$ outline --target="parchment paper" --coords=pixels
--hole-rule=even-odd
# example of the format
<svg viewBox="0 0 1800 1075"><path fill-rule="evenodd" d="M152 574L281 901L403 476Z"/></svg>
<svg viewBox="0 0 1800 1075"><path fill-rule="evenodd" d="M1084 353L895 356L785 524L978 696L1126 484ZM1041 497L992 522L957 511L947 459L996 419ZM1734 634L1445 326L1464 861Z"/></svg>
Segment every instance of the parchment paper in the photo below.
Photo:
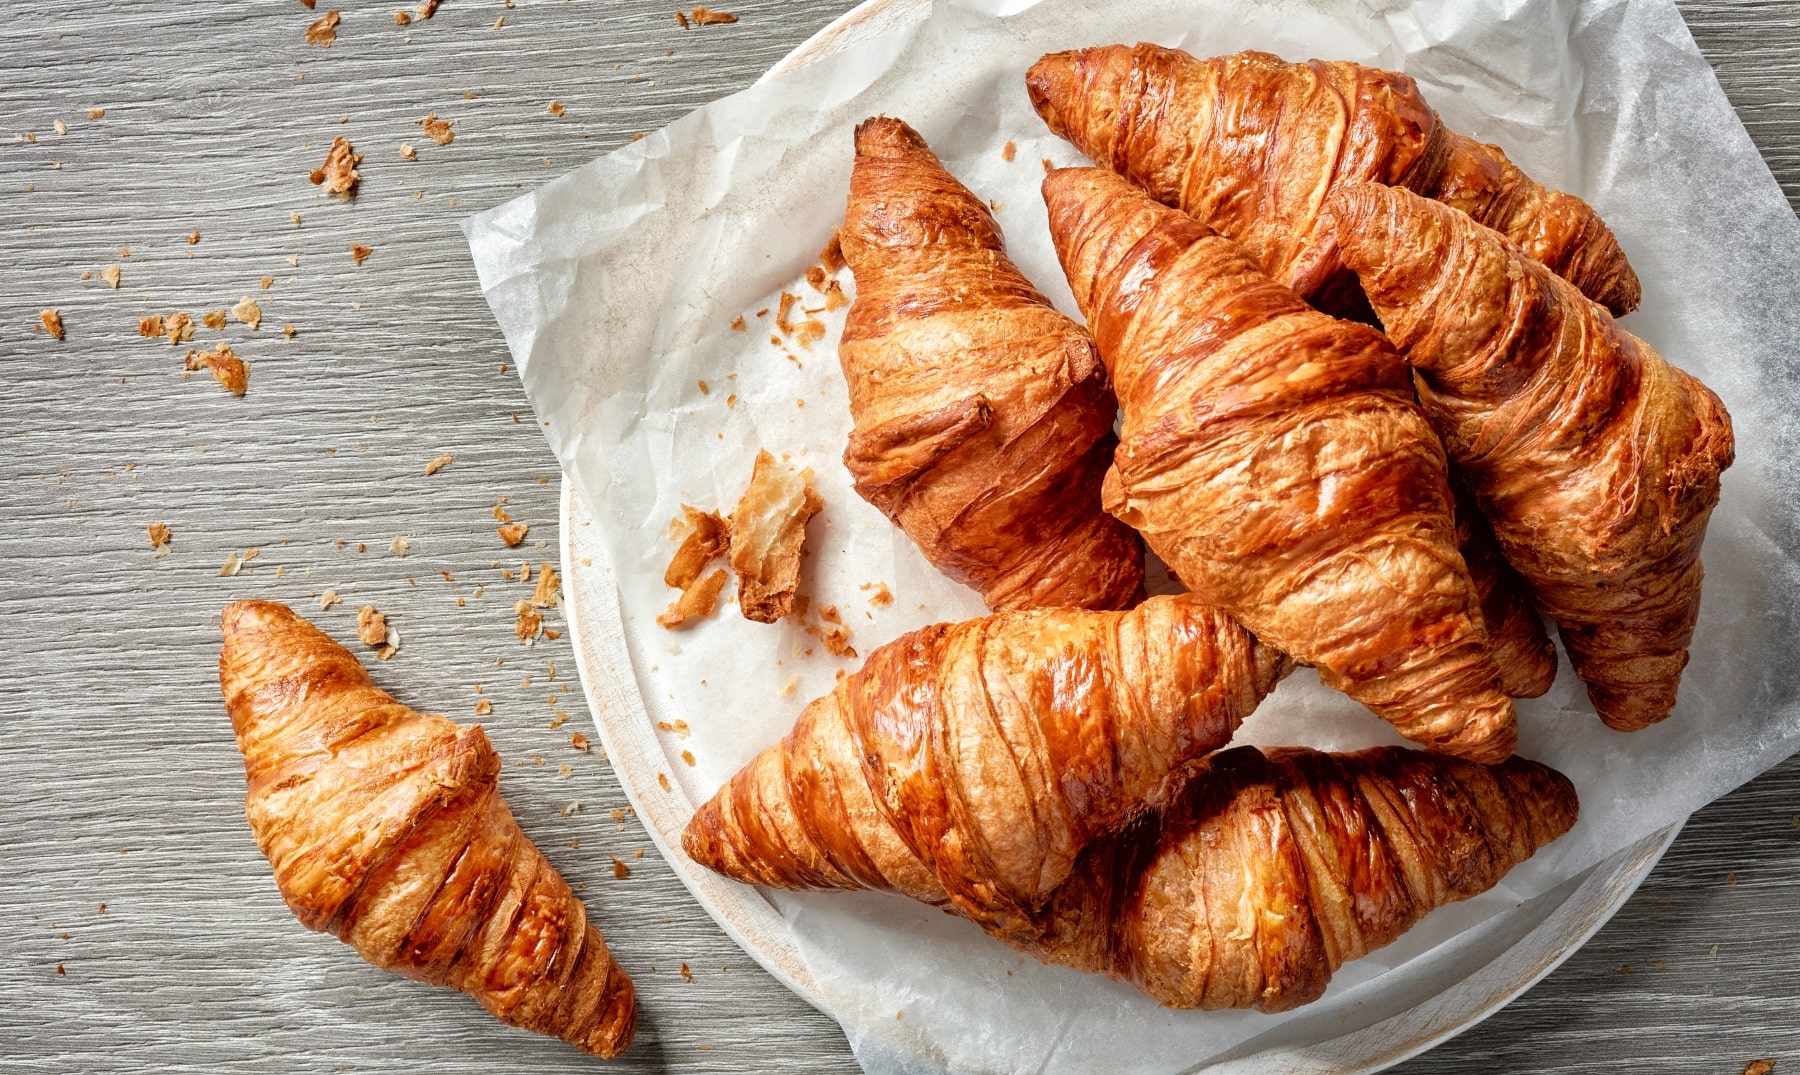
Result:
<svg viewBox="0 0 1800 1075"><path fill-rule="evenodd" d="M884 894L775 894L828 1001L870 1071L1184 1071L1295 1018L1347 1028L1373 992L1444 970L1515 909L1761 772L1800 747L1794 652L1797 608L1794 414L1800 379L1800 227L1668 0L1151 0L1092 9L1080 0L940 0L928 20L704 109L468 223L480 279L550 444L593 511L617 585L635 672L652 720L688 722L691 737L667 736L668 771L698 803L857 661L834 659L794 624L754 625L728 607L693 631L665 632L653 620L675 595L660 582L681 504L729 511L761 446L811 468L828 507L810 526L803 592L841 609L860 653L926 623L982 614L976 595L938 575L899 531L853 493L839 458L851 423L834 351L843 311L822 314L829 332L811 351L770 337L780 291L823 305L800 278L841 218L856 121L883 112L912 122L959 177L993 203L1018 265L1067 312L1077 317L1045 231L1040 162L1082 163L1030 110L1021 75L1046 50L1149 39L1204 55L1256 47L1294 58L1344 58L1408 71L1451 126L1502 146L1540 181L1586 197L1612 224L1644 282L1644 307L1624 324L1720 393L1734 419L1740 453L1707 538L1705 603L1675 716L1633 736L1601 726L1566 662L1547 697L1521 703L1521 752L1567 772L1582 795L1581 823L1483 898L1437 912L1394 946L1343 969L1324 1000L1293 1015L1168 1012L1126 986L1021 959L963 923ZM1239 741L1346 749L1399 740L1383 722L1300 672L1247 722ZM878 581L897 598L888 608L868 602Z"/></svg>

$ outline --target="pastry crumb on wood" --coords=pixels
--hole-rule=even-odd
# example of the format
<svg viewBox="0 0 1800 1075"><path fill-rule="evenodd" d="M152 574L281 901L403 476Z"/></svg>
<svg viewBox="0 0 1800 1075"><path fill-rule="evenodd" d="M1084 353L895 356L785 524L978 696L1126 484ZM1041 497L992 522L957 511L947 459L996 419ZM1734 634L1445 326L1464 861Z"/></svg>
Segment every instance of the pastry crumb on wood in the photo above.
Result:
<svg viewBox="0 0 1800 1075"><path fill-rule="evenodd" d="M163 317L159 314L151 314L140 319L138 329L140 337L159 338L163 335L165 330Z"/></svg>
<svg viewBox="0 0 1800 1075"><path fill-rule="evenodd" d="M684 980L692 981L692 973L688 965L683 961L679 968L679 973Z"/></svg>
<svg viewBox="0 0 1800 1075"><path fill-rule="evenodd" d="M373 252L373 248L363 244L353 243L351 247L351 255L354 264L359 265L363 263Z"/></svg>
<svg viewBox="0 0 1800 1075"><path fill-rule="evenodd" d="M213 330L223 330L227 324L227 311L221 309L204 312L201 319L202 324L207 328Z"/></svg>
<svg viewBox="0 0 1800 1075"><path fill-rule="evenodd" d="M404 160L413 161L417 161L417 152L414 146L410 142L402 141L399 146L399 154Z"/></svg>
<svg viewBox="0 0 1800 1075"><path fill-rule="evenodd" d="M337 28L342 20L338 10L328 10L325 15L307 26L305 33L305 42L323 47L330 47L336 40Z"/></svg>
<svg viewBox="0 0 1800 1075"><path fill-rule="evenodd" d="M62 317L59 311L55 309L43 309L38 316L42 327L54 340L61 341L65 339L65 329Z"/></svg>
<svg viewBox="0 0 1800 1075"><path fill-rule="evenodd" d="M473 713L478 716L490 715L493 711L493 707L490 700L484 698L477 701L473 708Z"/></svg>
<svg viewBox="0 0 1800 1075"><path fill-rule="evenodd" d="M173 346L192 341L194 329L192 317L184 312L176 312L162 316L159 322L162 329L161 334Z"/></svg>
<svg viewBox="0 0 1800 1075"><path fill-rule="evenodd" d="M190 351L184 360L184 367L190 371L205 368L210 371L216 381L233 394L240 397L246 394L248 373L247 364L233 352L229 344L221 342L215 350L207 352Z"/></svg>
<svg viewBox="0 0 1800 1075"><path fill-rule="evenodd" d="M1774 1070L1776 1062L1774 1058L1764 1058L1750 1061L1743 1070L1742 1075L1770 1075Z"/></svg>
<svg viewBox="0 0 1800 1075"><path fill-rule="evenodd" d="M704 512L683 504L687 533L665 570L664 579L666 585L678 589L686 590L699 578L704 568L720 556L726 555L730 547L730 523L715 512Z"/></svg>
<svg viewBox="0 0 1800 1075"><path fill-rule="evenodd" d="M529 525L525 523L508 521L496 529L497 533L506 547L516 547L524 540L529 530Z"/></svg>
<svg viewBox="0 0 1800 1075"><path fill-rule="evenodd" d="M533 607L529 600L522 600L514 604L514 611L516 616L515 633L521 643L530 642L542 632L543 618Z"/></svg>
<svg viewBox="0 0 1800 1075"><path fill-rule="evenodd" d="M246 296L231 308L231 315L241 323L248 325L253 331L259 330L262 312L258 303L252 297Z"/></svg>
<svg viewBox="0 0 1800 1075"><path fill-rule="evenodd" d="M724 569L717 569L685 586L681 595L657 618L657 623L666 629L675 629L712 615L716 609L718 598L729 577Z"/></svg>
<svg viewBox="0 0 1800 1075"><path fill-rule="evenodd" d="M580 732L576 732L571 735L570 743L577 750L588 753L591 749L591 744L585 735Z"/></svg>
<svg viewBox="0 0 1800 1075"><path fill-rule="evenodd" d="M336 604L341 603L341 599L335 590L327 589L320 597L318 606L321 612Z"/></svg>
<svg viewBox="0 0 1800 1075"><path fill-rule="evenodd" d="M313 185L320 185L326 193L348 200L354 196L360 181L360 174L356 167L363 159L361 154L354 153L351 142L339 136L332 143L323 164L308 175Z"/></svg>
<svg viewBox="0 0 1800 1075"><path fill-rule="evenodd" d="M430 476L452 463L454 459L453 453L446 453L427 462L424 468L424 475Z"/></svg>
<svg viewBox="0 0 1800 1075"><path fill-rule="evenodd" d="M630 870L627 864L621 858L613 857L613 876L617 879L627 879L630 875Z"/></svg>
<svg viewBox="0 0 1800 1075"><path fill-rule="evenodd" d="M731 24L739 21L738 16L724 11L716 11L703 6L694 6L688 14L689 20L696 25L704 26L709 25Z"/></svg>
<svg viewBox="0 0 1800 1075"><path fill-rule="evenodd" d="M359 640L370 646L380 646L386 644L388 631L385 615L372 605L360 607L357 614L357 633Z"/></svg>
<svg viewBox="0 0 1800 1075"><path fill-rule="evenodd" d="M824 503L812 487L812 470L798 470L779 462L765 450L758 451L751 480L731 516L730 564L739 576L738 601L744 617L769 624L787 615L792 608L808 521L822 509Z"/></svg>
<svg viewBox="0 0 1800 1075"><path fill-rule="evenodd" d="M450 121L439 118L436 113L431 113L422 119L413 121L439 146L451 144L454 140L454 134Z"/></svg>
<svg viewBox="0 0 1800 1075"><path fill-rule="evenodd" d="M121 265L111 265L100 271L100 277L109 287L115 290L119 288L121 279Z"/></svg>
<svg viewBox="0 0 1800 1075"><path fill-rule="evenodd" d="M147 531L153 549L161 549L170 544L172 536L171 530L164 522L156 521L148 524Z"/></svg>
<svg viewBox="0 0 1800 1075"><path fill-rule="evenodd" d="M551 116L559 118L563 117L566 113L566 107L559 101L553 100L548 103L546 110Z"/></svg>
<svg viewBox="0 0 1800 1075"><path fill-rule="evenodd" d="M533 606L541 608L555 607L557 601L557 597L561 584L560 579L551 564L546 562L540 565L537 584L531 599ZM554 676L554 668L552 664L552 676Z"/></svg>

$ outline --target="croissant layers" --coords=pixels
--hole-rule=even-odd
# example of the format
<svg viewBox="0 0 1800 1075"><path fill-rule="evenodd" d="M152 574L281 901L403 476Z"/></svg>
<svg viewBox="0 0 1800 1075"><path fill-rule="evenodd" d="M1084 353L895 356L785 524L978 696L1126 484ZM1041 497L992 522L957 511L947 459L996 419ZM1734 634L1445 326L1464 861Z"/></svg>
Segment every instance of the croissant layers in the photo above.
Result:
<svg viewBox="0 0 1800 1075"><path fill-rule="evenodd" d="M1070 140L1088 156L1245 246L1269 274L1329 311L1351 313L1361 306L1354 279L1344 272L1334 235L1322 217L1324 199L1344 182L1366 181L1403 186L1456 207L1516 242L1524 251L1618 314L1631 311L1640 300L1640 285L1611 231L1587 204L1571 195L1546 189L1521 172L1498 147L1482 144L1449 130L1426 103L1411 77L1346 62L1285 63L1271 54L1252 51L1200 60L1178 50L1140 43L1083 49L1043 56L1025 77L1033 105L1054 132Z"/></svg>
<svg viewBox="0 0 1800 1075"><path fill-rule="evenodd" d="M566 1040L600 1056L613 1057L630 1043L636 1024L634 989L564 880L522 832L497 787L501 761L479 726L464 728L441 716L414 712L376 687L355 657L286 607L273 602L239 601L224 609L219 681L245 763L247 821L288 905L304 926L339 937L375 966L470 994L502 1021Z"/></svg>
<svg viewBox="0 0 1800 1075"><path fill-rule="evenodd" d="M1067 277L1111 373L1123 413L1121 440L1102 492L1107 508L1137 529L1194 593L1240 619L1256 636L1320 670L1323 677L1431 749L1489 763L1507 757L1516 742L1515 716L1491 657L1475 590L1457 546L1443 449L1414 402L1407 369L1380 332L1321 314L1265 274L1233 243L1102 169L1065 169L1044 179L1051 231Z"/></svg>
<svg viewBox="0 0 1800 1075"><path fill-rule="evenodd" d="M1259 642L1225 615L1185 596L1152 598L1128 613L1040 609L915 630L872 653L863 668L806 707L788 736L756 757L696 813L684 832L683 846L693 860L741 881L780 887L892 889L1004 931L1029 930L1033 911L1068 874L1081 848L1162 799L1183 768L1228 742L1242 720L1292 666L1286 657Z"/></svg>
<svg viewBox="0 0 1800 1075"><path fill-rule="evenodd" d="M1087 333L1053 308L1005 256L1001 233L984 203L947 172L919 135L899 119L875 118L860 124L841 244L857 285L838 351L855 423L844 458L858 493L898 524L942 572L977 589L992 609L1071 606L1121 609L1141 595L1143 547L1134 533L1101 510L1099 485L1112 452L1115 403Z"/></svg>
<svg viewBox="0 0 1800 1075"><path fill-rule="evenodd" d="M1394 940L1434 908L1487 891L1512 868L1573 827L1578 811L1576 794L1569 780L1546 766L1515 757L1493 767L1392 747L1347 754L1240 747L1209 757L1167 806L1084 851L1066 883L1037 912L1035 935L1000 938L1040 959L1129 981L1171 1008L1287 1010L1319 998L1338 967Z"/></svg>
<svg viewBox="0 0 1800 1075"><path fill-rule="evenodd" d="M1421 405L1475 493L1505 555L1528 583L1538 607L1554 620L1600 717L1614 729L1635 730L1664 719L1673 708L1700 604L1700 543L1735 449L1730 419L1717 397L1513 245L1457 211L1404 191L1356 183L1334 193L1327 206L1350 268L1355 270L1392 339L1416 369Z"/></svg>

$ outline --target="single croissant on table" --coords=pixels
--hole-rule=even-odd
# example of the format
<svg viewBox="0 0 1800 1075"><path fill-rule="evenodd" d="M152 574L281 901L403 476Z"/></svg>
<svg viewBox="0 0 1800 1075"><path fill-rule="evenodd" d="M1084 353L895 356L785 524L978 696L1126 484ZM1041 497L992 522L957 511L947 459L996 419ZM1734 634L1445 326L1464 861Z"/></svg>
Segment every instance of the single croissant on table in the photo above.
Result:
<svg viewBox="0 0 1800 1075"><path fill-rule="evenodd" d="M892 889L1005 931L1026 928L1034 909L1066 877L1082 847L1159 801L1182 769L1228 742L1242 720L1292 666L1285 656L1260 643L1224 614L1185 596L1152 598L1129 612L1035 609L922 628L881 647L830 693L807 706L786 739L759 754L693 816L682 842L692 860L741 881L780 887Z"/></svg>
<svg viewBox="0 0 1800 1075"><path fill-rule="evenodd" d="M1735 448L1729 416L1715 394L1623 329L1603 309L1464 214L1407 192L1369 183L1337 190L1327 206L1345 255L1402 355L1416 367L1421 405L1476 495L1506 557L1527 581L1538 607L1556 622L1574 667L1603 721L1620 730L1637 730L1667 717L1674 705L1700 603L1702 539Z"/></svg>
<svg viewBox="0 0 1800 1075"><path fill-rule="evenodd" d="M898 119L874 118L859 125L841 246L857 286L838 350L855 423L844 458L858 493L899 525L941 572L978 590L993 609L1051 607L1122 608L1141 595L1143 549L1135 534L1101 510L1099 488L1113 445L1114 400L1088 335L1039 294L1005 255L1001 233L986 205L948 173L918 134Z"/></svg>
<svg viewBox="0 0 1800 1075"><path fill-rule="evenodd" d="M1044 179L1051 231L1067 277L1113 378L1123 412L1121 440L1102 492L1108 509L1131 524L1195 594L1241 620L1256 636L1320 670L1323 677L1430 749L1489 763L1508 757L1516 742L1515 716L1490 653L1475 589L1457 547L1443 450L1412 398L1408 369L1379 332L1322 314L1263 273L1235 244L1101 169L1064 169Z"/></svg>
<svg viewBox="0 0 1800 1075"><path fill-rule="evenodd" d="M1447 129L1408 76L1338 61L1287 62L1255 50L1201 60L1177 50L1140 43L1087 48L1044 56L1025 77L1033 105L1054 132L1070 140L1088 156L1245 246L1271 276L1332 312L1354 313L1360 304L1354 278L1345 273L1333 233L1322 217L1325 197L1346 182L1365 181L1402 186L1454 206L1517 242L1524 251L1618 314L1634 310L1640 299L1640 285L1611 231L1585 201L1538 185L1494 146L1482 144Z"/></svg>
<svg viewBox="0 0 1800 1075"><path fill-rule="evenodd" d="M470 994L506 1023L561 1038L599 1056L612 1057L629 1045L636 1025L634 989L568 885L520 829L497 787L501 761L479 726L464 728L439 715L416 713L376 687L355 657L281 603L239 600L222 614L221 689L246 763L246 816L258 845L269 859L283 898L305 927L337 936L375 966Z"/></svg>
<svg viewBox="0 0 1800 1075"><path fill-rule="evenodd" d="M1042 906L1033 923L1037 933L999 937L1040 959L1126 980L1172 1008L1287 1010L1319 998L1338 967L1394 940L1434 908L1488 891L1515 865L1572 828L1578 813L1577 795L1568 779L1544 765L1515 757L1494 768L1394 747L1343 754L1241 747L1210 756L1166 806L1085 850L1065 884Z"/></svg>

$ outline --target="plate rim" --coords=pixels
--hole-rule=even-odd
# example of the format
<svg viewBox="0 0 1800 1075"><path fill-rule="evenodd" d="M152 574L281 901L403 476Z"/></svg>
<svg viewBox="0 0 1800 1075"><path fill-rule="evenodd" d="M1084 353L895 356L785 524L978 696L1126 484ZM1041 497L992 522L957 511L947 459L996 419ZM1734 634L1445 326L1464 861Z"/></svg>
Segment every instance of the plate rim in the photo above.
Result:
<svg viewBox="0 0 1800 1075"><path fill-rule="evenodd" d="M690 895L727 935L767 973L814 1008L837 1021L781 914L759 889L734 883L694 865L680 848L678 835L697 807L677 783L644 779L669 759L653 732L635 677L616 674L631 667L615 586L598 543L581 540L593 521L566 471L561 481L560 538L566 621L579 677L595 731L625 795L657 848ZM1436 999L1442 1002L1492 976L1499 979L1461 1013L1396 1042L1396 1032L1419 1014L1423 1004L1328 1040L1331 1045L1368 1049L1365 1059L1345 1066L1346 1057L1283 1058L1287 1075L1372 1075L1445 1043L1495 1014L1559 967L1615 916L1653 870L1685 825L1685 819L1642 839L1580 875L1580 883L1519 941L1476 969ZM757 86L800 69L875 34L921 19L930 12L932 0L863 0L802 42L756 79ZM1521 960L1528 944L1565 918L1575 919L1574 928L1557 939L1547 958ZM1283 1056L1261 1051L1214 1066L1214 1070L1251 1072L1254 1064ZM602 719L612 713L624 720Z"/></svg>

